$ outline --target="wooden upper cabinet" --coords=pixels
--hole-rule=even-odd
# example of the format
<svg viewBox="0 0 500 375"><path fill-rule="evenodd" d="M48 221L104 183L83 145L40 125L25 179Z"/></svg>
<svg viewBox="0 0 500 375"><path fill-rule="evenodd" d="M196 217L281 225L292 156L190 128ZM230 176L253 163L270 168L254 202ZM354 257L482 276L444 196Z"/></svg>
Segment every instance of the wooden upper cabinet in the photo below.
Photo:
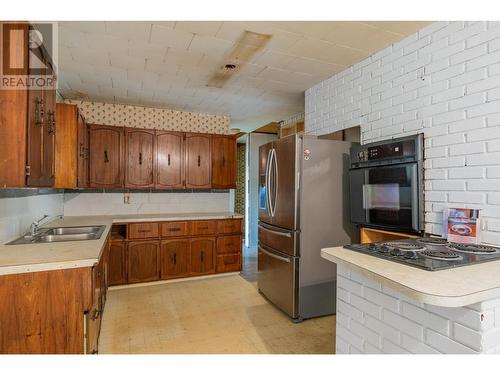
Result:
<svg viewBox="0 0 500 375"><path fill-rule="evenodd" d="M186 135L186 188L211 188L211 166L212 162L211 157L211 135L207 134L187 134Z"/></svg>
<svg viewBox="0 0 500 375"><path fill-rule="evenodd" d="M123 186L123 144L124 132L123 127L98 125L89 125L90 135L89 143L90 145L90 186L95 187L110 188Z"/></svg>
<svg viewBox="0 0 500 375"><path fill-rule="evenodd" d="M83 188L88 186L88 131L85 122L76 105L70 104L57 103L56 110L57 126L57 132L55 152L55 180L54 187L61 188L74 188L78 187Z"/></svg>
<svg viewBox="0 0 500 375"><path fill-rule="evenodd" d="M156 131L156 156L157 160L156 171L156 188L183 188L185 185L184 151L185 152L184 140L185 134L176 132Z"/></svg>
<svg viewBox="0 0 500 375"><path fill-rule="evenodd" d="M236 188L236 157L237 149L236 140L234 137L228 136L212 135L212 187L223 189Z"/></svg>
<svg viewBox="0 0 500 375"><path fill-rule="evenodd" d="M125 187L134 188L149 188L154 187L155 131L151 130L129 128L125 128Z"/></svg>

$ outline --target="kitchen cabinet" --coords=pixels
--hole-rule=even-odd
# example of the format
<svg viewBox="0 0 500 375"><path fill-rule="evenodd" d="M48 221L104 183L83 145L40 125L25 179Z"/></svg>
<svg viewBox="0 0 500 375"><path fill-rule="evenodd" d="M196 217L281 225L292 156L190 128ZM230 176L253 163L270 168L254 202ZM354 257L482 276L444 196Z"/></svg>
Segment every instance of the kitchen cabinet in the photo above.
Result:
<svg viewBox="0 0 500 375"><path fill-rule="evenodd" d="M28 117L26 175L26 185L34 187L49 187L53 186L55 178L55 152L56 112L56 95L55 90L49 90L45 88L29 89L27 94L28 98ZM42 54L42 60L44 64L52 65L46 54ZM30 59L29 63L31 68L32 64Z"/></svg>
<svg viewBox="0 0 500 375"><path fill-rule="evenodd" d="M194 238L190 240L190 275L199 275L210 274L215 272L215 237L202 237L200 238Z"/></svg>
<svg viewBox="0 0 500 375"><path fill-rule="evenodd" d="M0 320L1 324L0 335L0 354L72 354L97 353L101 321L105 307L108 282L108 260L109 242L106 243L98 262L94 267L84 267L6 275L0 275Z"/></svg>
<svg viewBox="0 0 500 375"><path fill-rule="evenodd" d="M130 241L128 244L128 283L132 283L154 281L159 279L159 245L158 241Z"/></svg>
<svg viewBox="0 0 500 375"><path fill-rule="evenodd" d="M237 167L236 163L237 159L236 157L237 149L236 139L232 136L212 135L212 171L211 184L213 188L222 189L236 188L236 173Z"/></svg>
<svg viewBox="0 0 500 375"><path fill-rule="evenodd" d="M185 186L188 188L211 188L211 168L212 164L211 153L211 135L207 134L194 134L188 133L186 136L186 150L185 154L186 182Z"/></svg>
<svg viewBox="0 0 500 375"><path fill-rule="evenodd" d="M173 239L171 240L164 240L161 242L160 255L160 273L161 279L167 279L188 276L189 274L189 240L185 239Z"/></svg>
<svg viewBox="0 0 500 375"><path fill-rule="evenodd" d="M124 241L112 241L110 245L109 258L108 266L109 272L108 277L109 281L109 285L119 285L127 283L127 243Z"/></svg>
<svg viewBox="0 0 500 375"><path fill-rule="evenodd" d="M123 145L124 131L122 127L98 125L89 125L90 137L89 141L90 145L90 156L89 160L90 166L90 187L109 188L123 187Z"/></svg>
<svg viewBox="0 0 500 375"><path fill-rule="evenodd" d="M166 222L160 224L160 233L161 237L173 237L184 236L188 235L190 230L188 221L181 221L177 222Z"/></svg>
<svg viewBox="0 0 500 375"><path fill-rule="evenodd" d="M185 187L185 170L184 166L185 158L185 134L183 133L162 131L156 131L156 183L155 187L158 189L166 189L181 188Z"/></svg>
<svg viewBox="0 0 500 375"><path fill-rule="evenodd" d="M128 234L129 232L129 238L132 239L159 238L159 228L158 223L144 222L146 223L138 223L130 224Z"/></svg>
<svg viewBox="0 0 500 375"><path fill-rule="evenodd" d="M132 188L149 188L154 187L155 181L154 176L155 154L155 134L154 130L150 130L130 128L125 128L125 187Z"/></svg>
<svg viewBox="0 0 500 375"><path fill-rule="evenodd" d="M190 234L194 236L207 235L213 235L217 233L217 221L211 220L198 220L194 221L190 221Z"/></svg>
<svg viewBox="0 0 500 375"><path fill-rule="evenodd" d="M88 130L84 119L77 106L72 104L57 103L56 110L56 117L57 131L55 151L55 180L54 187L59 188L83 188L88 187L89 149L89 141Z"/></svg>

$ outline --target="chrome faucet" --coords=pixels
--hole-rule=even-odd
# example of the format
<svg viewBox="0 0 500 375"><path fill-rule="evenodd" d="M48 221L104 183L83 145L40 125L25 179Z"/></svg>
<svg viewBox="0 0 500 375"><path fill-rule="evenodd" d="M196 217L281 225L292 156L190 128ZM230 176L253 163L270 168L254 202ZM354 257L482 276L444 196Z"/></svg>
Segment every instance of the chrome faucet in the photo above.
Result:
<svg viewBox="0 0 500 375"><path fill-rule="evenodd" d="M31 223L30 228L30 234L31 236L35 236L38 232L38 228L41 222L48 217L50 216L48 215L44 215L42 218Z"/></svg>

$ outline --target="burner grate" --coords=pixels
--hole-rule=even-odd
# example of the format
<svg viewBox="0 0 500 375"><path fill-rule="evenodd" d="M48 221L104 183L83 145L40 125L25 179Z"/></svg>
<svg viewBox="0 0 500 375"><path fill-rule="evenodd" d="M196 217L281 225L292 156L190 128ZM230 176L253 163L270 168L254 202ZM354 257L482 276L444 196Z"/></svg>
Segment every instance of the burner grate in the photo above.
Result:
<svg viewBox="0 0 500 375"><path fill-rule="evenodd" d="M421 255L427 258L435 260L442 260L449 261L462 260L463 258L462 256L452 251L446 250L444 250L434 251L427 250L425 251L420 252Z"/></svg>
<svg viewBox="0 0 500 375"><path fill-rule="evenodd" d="M423 244L432 245L444 245L448 244L448 241L446 239L440 238L426 237L422 237L424 238L418 238L416 241Z"/></svg>
<svg viewBox="0 0 500 375"><path fill-rule="evenodd" d="M389 242L382 244L389 247L390 247L394 249L397 249L401 251L415 251L424 250L426 246L423 246L417 243L413 243L400 241L392 241L394 242Z"/></svg>
<svg viewBox="0 0 500 375"><path fill-rule="evenodd" d="M456 251L467 253L476 254L495 254L499 252L500 252L500 249L494 247L482 245L453 243L449 245L449 249L450 248Z"/></svg>

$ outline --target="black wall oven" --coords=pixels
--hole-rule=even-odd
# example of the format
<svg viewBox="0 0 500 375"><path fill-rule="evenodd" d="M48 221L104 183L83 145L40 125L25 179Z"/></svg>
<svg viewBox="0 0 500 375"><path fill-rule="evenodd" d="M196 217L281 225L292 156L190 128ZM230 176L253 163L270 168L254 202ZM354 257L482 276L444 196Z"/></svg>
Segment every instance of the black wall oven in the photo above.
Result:
<svg viewBox="0 0 500 375"><path fill-rule="evenodd" d="M350 207L352 223L363 226L401 231L422 232L423 228L423 134L419 135L362 145L354 145L350 151Z"/></svg>

